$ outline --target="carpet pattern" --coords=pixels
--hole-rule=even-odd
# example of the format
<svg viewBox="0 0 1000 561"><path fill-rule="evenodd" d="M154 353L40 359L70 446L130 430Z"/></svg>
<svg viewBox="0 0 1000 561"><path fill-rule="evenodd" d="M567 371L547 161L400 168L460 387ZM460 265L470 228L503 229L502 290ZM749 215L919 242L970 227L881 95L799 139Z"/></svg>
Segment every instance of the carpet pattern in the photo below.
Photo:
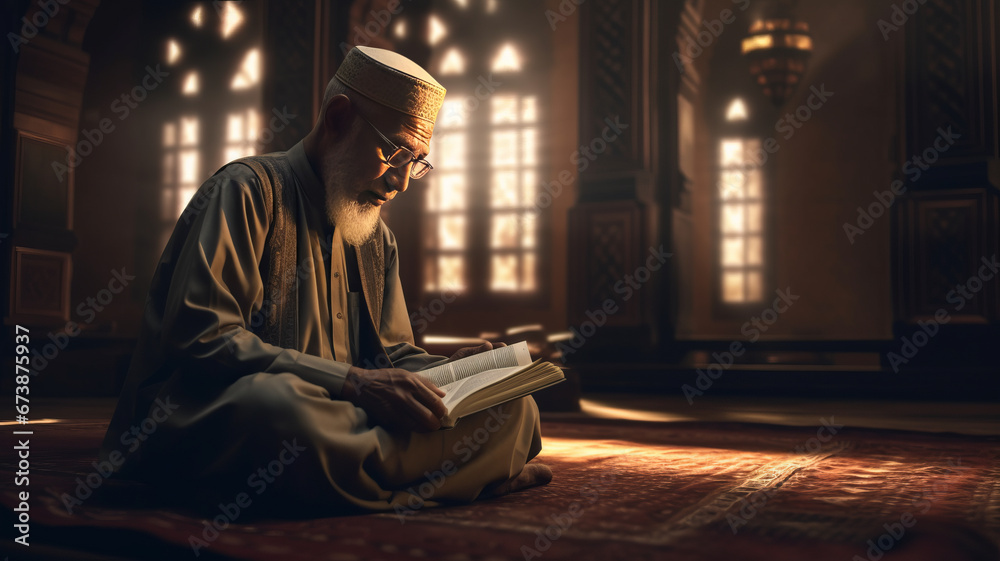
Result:
<svg viewBox="0 0 1000 561"><path fill-rule="evenodd" d="M169 505L142 486L109 480L69 513L64 500L88 475L106 423L98 421L36 426L31 440L31 541L137 559L313 559L348 560L441 559L457 561L516 559L588 560L609 559L884 560L903 559L991 560L1000 558L1000 438L942 435L834 427L836 435L813 428L727 423L659 423L599 420L543 422L544 449L538 460L552 466L556 478L547 486L469 505L313 520L266 520L253 517L253 503L218 533L208 525L220 511L204 513ZM8 513L17 503L9 454L0 465L4 482L0 502ZM15 535L6 527L5 552ZM191 540L203 541L195 554Z"/></svg>

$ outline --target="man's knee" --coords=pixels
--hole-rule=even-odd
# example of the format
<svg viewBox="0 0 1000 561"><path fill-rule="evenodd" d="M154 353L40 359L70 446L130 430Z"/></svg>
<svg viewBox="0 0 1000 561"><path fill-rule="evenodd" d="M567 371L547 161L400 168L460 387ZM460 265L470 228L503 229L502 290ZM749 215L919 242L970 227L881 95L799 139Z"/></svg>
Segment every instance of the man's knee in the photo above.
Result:
<svg viewBox="0 0 1000 561"><path fill-rule="evenodd" d="M504 413L524 423L534 424L540 417L539 411L537 405L532 396L529 395L524 397L510 401L500 406L504 411Z"/></svg>
<svg viewBox="0 0 1000 561"><path fill-rule="evenodd" d="M227 391L228 404L239 422L260 427L279 428L294 428L302 418L304 403L307 396L303 394L302 379L290 373L274 374L259 373L240 378Z"/></svg>
<svg viewBox="0 0 1000 561"><path fill-rule="evenodd" d="M464 421L468 427L477 427L474 435L481 436L494 433L513 434L519 433L537 426L541 423L537 406L531 396L525 396L487 409L478 413Z"/></svg>

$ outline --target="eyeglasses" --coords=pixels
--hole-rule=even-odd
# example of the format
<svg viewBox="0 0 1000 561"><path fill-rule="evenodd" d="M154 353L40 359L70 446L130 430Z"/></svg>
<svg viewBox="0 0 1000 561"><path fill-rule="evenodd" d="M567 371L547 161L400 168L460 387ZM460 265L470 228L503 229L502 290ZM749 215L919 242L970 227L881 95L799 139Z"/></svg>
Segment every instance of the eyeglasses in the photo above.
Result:
<svg viewBox="0 0 1000 561"><path fill-rule="evenodd" d="M395 144L380 131L367 119L359 113L360 117L371 126L374 131L387 143L393 148L392 154L387 158L382 159L382 162L393 168L399 168L411 163L413 163L408 175L415 180L424 177L433 167L426 159L416 157L408 148L398 146Z"/></svg>

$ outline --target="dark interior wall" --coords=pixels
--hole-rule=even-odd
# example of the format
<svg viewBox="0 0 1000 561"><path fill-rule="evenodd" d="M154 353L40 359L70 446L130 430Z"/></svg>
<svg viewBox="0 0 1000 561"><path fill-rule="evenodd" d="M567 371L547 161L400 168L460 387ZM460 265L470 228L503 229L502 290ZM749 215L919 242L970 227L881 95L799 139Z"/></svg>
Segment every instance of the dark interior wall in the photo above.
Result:
<svg viewBox="0 0 1000 561"><path fill-rule="evenodd" d="M0 302L0 315L7 318L10 313L9 293L12 287L11 278L11 244L10 235L13 221L14 179L17 140L14 125L15 96L18 56L14 49L4 49L0 55L0 73L4 86L0 94L0 169L3 179L0 183L0 195L8 211L0 212L0 277L0 284L3 288L3 298ZM5 38L10 33L17 33L23 26L22 18L27 5L27 0L19 0L3 3L0 7L0 16Z"/></svg>
<svg viewBox="0 0 1000 561"><path fill-rule="evenodd" d="M801 290L802 296L774 335L795 338L830 339L889 339L892 335L891 212L880 217L864 235L848 239L842 224L855 221L857 206L867 207L873 200L873 191L887 191L894 177L899 112L901 108L900 60L896 57L897 42L886 42L875 23L887 14L890 2L868 1L802 4L802 16L808 21L817 23L814 38L818 46L802 89L789 106L797 108L808 100L812 86L824 86L835 94L787 142L778 156L774 195L777 288L789 286Z"/></svg>
<svg viewBox="0 0 1000 561"><path fill-rule="evenodd" d="M96 129L102 120L109 120L115 127L78 167L76 209L79 244L75 254L78 263L73 284L74 302L83 301L106 287L116 272L134 276L126 290L95 316L95 325L124 337L133 337L138 331L149 282L166 240L163 219L163 129L163 120L184 110L177 97L186 71L182 65L167 65L165 37L170 29L189 25L187 8L121 0L103 2L87 32L84 48L92 55L81 115L81 131ZM242 47L231 47L232 52L210 42L215 58L196 52L200 44L194 39L184 43L181 62L200 56L209 63L196 65L202 72L199 102L204 116L224 115L225 106L211 90L224 90L232 71L226 63L242 54ZM266 105L265 116L271 116L271 107L294 116L264 149L286 150L291 129L308 129L311 93ZM204 117L200 124L202 141L208 149L223 145L224 120L221 116L214 121ZM203 149L198 184L207 179L222 156L221 147L217 150ZM312 64L308 60L300 65L307 90L312 87ZM259 9L259 4L247 3L243 10ZM286 84L282 94L293 90ZM291 61L281 68L286 73Z"/></svg>
<svg viewBox="0 0 1000 561"><path fill-rule="evenodd" d="M122 334L136 333L139 327L147 282L153 271L142 270L136 259L136 242L144 225L137 220L139 207L154 202L146 200L150 185L159 185L159 159L154 157L161 148L160 129L151 127L150 112L155 110L156 96L170 87L177 87L179 76L169 75L132 108L121 99L122 95L132 96L132 90L143 79L145 65L162 66L164 53L149 53L142 38L142 3L120 0L106 0L98 9L85 37L84 48L91 56L91 66L84 92L80 126L81 131L99 130L102 123L111 123L114 127L78 166L75 203L76 227L79 243L75 255L73 302L83 302L105 289L117 272L137 277L101 311L95 310L93 325Z"/></svg>
<svg viewBox="0 0 1000 561"><path fill-rule="evenodd" d="M897 116L901 103L896 38L885 42L876 22L888 14L889 1L845 0L837 3L801 2L798 14L810 25L815 48L800 87L780 110L774 110L758 91L747 97L751 110L765 114L761 139L773 137L780 148L768 157L766 176L769 186L771 289L788 289L799 298L762 337L797 340L839 340L888 339L892 337L891 220L886 214L852 245L841 225L856 218L856 207L873 202L872 190L886 190L893 178L892 152L897 136ZM773 296L751 313L725 316L716 312L712 285L715 257L713 192L716 188L717 138L711 135L713 121L726 107L714 90L725 89L714 75L744 64L739 59L739 43L754 12L752 6L735 22L695 61L705 81L696 111L697 168L692 193L694 259L690 316L679 324L688 328L678 334L680 339L741 339L740 326L770 305ZM790 132L785 116L809 102L820 103L812 89L824 87L834 94L817 109L800 110L809 118ZM705 1L702 14L705 19L717 19L723 10L735 8L730 0Z"/></svg>

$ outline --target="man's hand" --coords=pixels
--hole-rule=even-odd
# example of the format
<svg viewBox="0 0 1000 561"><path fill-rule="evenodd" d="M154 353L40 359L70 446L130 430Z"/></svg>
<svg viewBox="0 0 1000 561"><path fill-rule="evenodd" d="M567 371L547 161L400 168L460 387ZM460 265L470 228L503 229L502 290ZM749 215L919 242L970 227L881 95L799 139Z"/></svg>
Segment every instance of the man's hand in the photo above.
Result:
<svg viewBox="0 0 1000 561"><path fill-rule="evenodd" d="M450 357L449 362L451 362L470 356L491 350L495 348L505 347L506 343L500 342L494 344L488 341L476 347L466 347L458 350Z"/></svg>
<svg viewBox="0 0 1000 561"><path fill-rule="evenodd" d="M437 430L441 427L441 419L446 415L447 409L440 398L446 395L444 391L436 387L429 379L414 373L396 368L373 370L351 367L345 380L341 394L342 398L365 410L373 422L390 430L426 432Z"/></svg>

